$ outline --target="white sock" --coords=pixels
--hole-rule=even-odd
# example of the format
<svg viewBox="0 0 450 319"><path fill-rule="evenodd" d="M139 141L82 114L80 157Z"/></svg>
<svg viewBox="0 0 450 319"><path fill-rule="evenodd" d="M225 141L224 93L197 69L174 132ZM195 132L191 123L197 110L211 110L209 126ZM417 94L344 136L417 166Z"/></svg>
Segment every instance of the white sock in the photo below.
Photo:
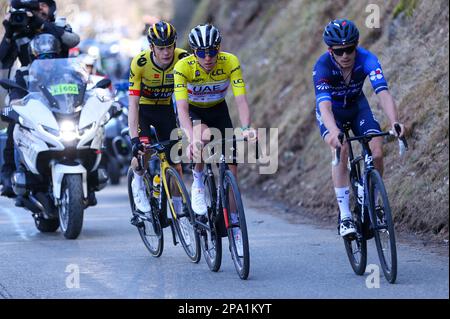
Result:
<svg viewBox="0 0 450 319"><path fill-rule="evenodd" d="M335 188L335 191L337 200L339 207L341 220L352 218L352 216L349 205L349 196L350 190L349 192L349 187L345 187L343 188Z"/></svg>
<svg viewBox="0 0 450 319"><path fill-rule="evenodd" d="M203 181L203 171L199 172L193 170L193 182L192 186L198 188L204 188Z"/></svg>
<svg viewBox="0 0 450 319"><path fill-rule="evenodd" d="M137 183L139 186L140 187L144 187L143 180L143 176L139 175L135 172L134 173L134 179Z"/></svg>

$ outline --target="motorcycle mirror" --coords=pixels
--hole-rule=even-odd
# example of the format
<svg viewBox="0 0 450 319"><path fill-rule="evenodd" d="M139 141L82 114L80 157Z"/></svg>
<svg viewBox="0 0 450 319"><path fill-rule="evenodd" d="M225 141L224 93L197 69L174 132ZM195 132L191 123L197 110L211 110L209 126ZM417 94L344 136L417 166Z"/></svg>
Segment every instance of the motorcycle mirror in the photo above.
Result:
<svg viewBox="0 0 450 319"><path fill-rule="evenodd" d="M99 88L104 89L108 88L111 84L112 83L110 79L106 79L106 78L101 80L93 87L95 88Z"/></svg>
<svg viewBox="0 0 450 319"><path fill-rule="evenodd" d="M28 90L19 85L15 82L11 80L5 79L4 80L0 80L0 86L7 90L16 89L20 90L26 93L27 94L29 93Z"/></svg>

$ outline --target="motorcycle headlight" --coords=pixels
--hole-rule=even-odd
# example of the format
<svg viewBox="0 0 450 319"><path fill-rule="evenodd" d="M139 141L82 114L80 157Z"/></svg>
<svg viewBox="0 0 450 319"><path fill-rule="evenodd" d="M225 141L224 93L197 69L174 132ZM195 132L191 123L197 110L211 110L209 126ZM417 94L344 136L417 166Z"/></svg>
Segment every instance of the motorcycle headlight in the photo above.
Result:
<svg viewBox="0 0 450 319"><path fill-rule="evenodd" d="M61 123L60 124L60 135L62 140L66 142L71 142L75 140L77 138L76 127L74 123L70 121L65 121Z"/></svg>

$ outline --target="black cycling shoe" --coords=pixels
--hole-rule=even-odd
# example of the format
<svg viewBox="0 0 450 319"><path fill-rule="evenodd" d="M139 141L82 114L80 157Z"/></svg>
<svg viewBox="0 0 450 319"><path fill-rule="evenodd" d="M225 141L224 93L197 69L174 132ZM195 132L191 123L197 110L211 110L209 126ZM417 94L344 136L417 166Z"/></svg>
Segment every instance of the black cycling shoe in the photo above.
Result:
<svg viewBox="0 0 450 319"><path fill-rule="evenodd" d="M13 198L17 196L16 195L13 190L11 178L13 173L12 171L4 171L3 173L2 171L1 182L3 186L1 192L1 196L5 196L9 198Z"/></svg>

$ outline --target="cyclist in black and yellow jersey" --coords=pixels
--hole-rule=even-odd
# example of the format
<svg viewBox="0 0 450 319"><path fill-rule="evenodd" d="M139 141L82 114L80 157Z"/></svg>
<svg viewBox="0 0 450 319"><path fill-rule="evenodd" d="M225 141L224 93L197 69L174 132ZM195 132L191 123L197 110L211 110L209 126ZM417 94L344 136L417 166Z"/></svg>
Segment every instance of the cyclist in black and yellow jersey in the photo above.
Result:
<svg viewBox="0 0 450 319"><path fill-rule="evenodd" d="M149 27L147 37L150 45L149 49L142 52L135 57L131 63L129 91L129 111L128 118L130 135L133 147L133 157L131 165L134 171L134 179L132 183L133 195L137 210L145 213L150 211L150 207L142 177L144 170L138 171L137 155L142 153L144 145L150 143L150 125L154 125L160 140L169 140L172 130L177 129L176 118L172 101L172 96L174 89L174 77L173 73L174 65L181 59L189 55L185 50L176 48L177 33L173 25L164 21L159 21ZM181 205L181 197L178 204L174 197L174 206ZM181 173L181 165L177 164L177 169ZM172 165L170 154L166 154Z"/></svg>
<svg viewBox="0 0 450 319"><path fill-rule="evenodd" d="M190 157L199 158L204 144L210 142L211 132L210 128L217 128L221 133L222 138L226 137L226 128L233 128L225 98L230 83L235 97L244 136L252 141L256 140L256 131L251 126L250 114L244 82L239 61L235 55L220 51L221 37L218 29L210 24L196 26L190 31L189 42L194 54L178 62L175 66L175 94L180 124L185 131L190 143L188 152ZM194 180L191 191L192 195L192 209L199 215L206 215L207 209L204 194L204 187L202 182L203 164L201 160L195 164L193 174ZM229 167L237 177L237 168L235 158Z"/></svg>

